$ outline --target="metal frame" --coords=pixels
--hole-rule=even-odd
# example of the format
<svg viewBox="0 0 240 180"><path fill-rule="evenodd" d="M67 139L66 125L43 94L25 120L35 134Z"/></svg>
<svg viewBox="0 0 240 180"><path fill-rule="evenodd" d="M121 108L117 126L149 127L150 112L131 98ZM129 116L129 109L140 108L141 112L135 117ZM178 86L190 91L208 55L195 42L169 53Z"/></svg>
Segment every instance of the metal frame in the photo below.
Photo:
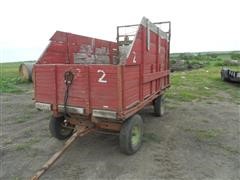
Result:
<svg viewBox="0 0 240 180"><path fill-rule="evenodd" d="M137 24L125 25L117 26L117 34L116 41L117 39L117 44L119 44L119 37L123 37L126 35L120 35L119 33L119 29L122 28L132 27L136 26L143 25L147 26L146 23L143 22L146 21L148 23L149 22L147 18L146 18L140 23L142 24ZM169 30L166 32L165 32L161 30L163 32L168 34L168 40L170 43L171 35L171 22L169 21L164 21L160 22L156 22L151 24L159 25L164 24L168 24ZM127 36L135 36L135 34L130 34ZM150 28L150 30L155 31L157 33L153 28Z"/></svg>

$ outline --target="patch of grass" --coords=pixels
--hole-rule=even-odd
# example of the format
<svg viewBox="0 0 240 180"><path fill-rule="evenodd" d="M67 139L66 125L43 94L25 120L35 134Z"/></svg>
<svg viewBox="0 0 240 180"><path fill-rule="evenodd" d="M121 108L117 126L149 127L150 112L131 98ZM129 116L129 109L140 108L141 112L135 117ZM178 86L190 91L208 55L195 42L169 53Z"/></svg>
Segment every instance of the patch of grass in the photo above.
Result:
<svg viewBox="0 0 240 180"><path fill-rule="evenodd" d="M196 131L196 136L198 140L202 141L212 139L218 136L219 135L219 131L212 129L210 130L200 130Z"/></svg>
<svg viewBox="0 0 240 180"><path fill-rule="evenodd" d="M220 72L221 68L209 65L207 67L200 69L189 71L179 72L175 72L171 74L171 88L167 91L166 96L171 99L175 101L180 101L178 102L184 101L186 102L199 100L204 99L208 99L208 103L209 102L211 97L216 98L219 93L222 94L226 93L230 95L231 100L236 103L240 101L240 95L239 90L240 84L234 84L225 82L221 80L220 76Z"/></svg>
<svg viewBox="0 0 240 180"><path fill-rule="evenodd" d="M207 129L209 130L197 129L187 128L183 130L186 132L192 132L196 138L200 141L204 141L213 139L218 136L220 135L221 131L217 129Z"/></svg>
<svg viewBox="0 0 240 180"><path fill-rule="evenodd" d="M3 93L17 93L22 92L21 88L18 87L19 84L27 83L27 81L23 81L19 76L18 68L21 63L22 62L19 62L15 63L0 63L0 92Z"/></svg>
<svg viewBox="0 0 240 180"><path fill-rule="evenodd" d="M240 60L240 53L232 53L231 55L231 59L236 60Z"/></svg>
<svg viewBox="0 0 240 180"><path fill-rule="evenodd" d="M220 52L212 53L214 52L190 53L174 53L170 55L170 63L171 65L176 64L179 60L184 61L184 66L181 68L180 68L173 66L174 67L173 70L178 71L190 69L196 69L208 66L231 66L235 65L236 66L238 65L239 67L239 63L231 61L234 60L240 60L239 58L240 56L240 51L232 51L234 52L228 51L230 52Z"/></svg>
<svg viewBox="0 0 240 180"><path fill-rule="evenodd" d="M219 145L220 148L224 149L224 150L233 154L240 154L240 150L235 149L229 146L227 146Z"/></svg>
<svg viewBox="0 0 240 180"><path fill-rule="evenodd" d="M202 122L206 123L210 123L209 122L207 119L203 119Z"/></svg>
<svg viewBox="0 0 240 180"><path fill-rule="evenodd" d="M27 119L21 118L18 119L14 122L19 123L23 123L27 121Z"/></svg>
<svg viewBox="0 0 240 180"><path fill-rule="evenodd" d="M18 177L13 177L12 180L22 180L24 178Z"/></svg>
<svg viewBox="0 0 240 180"><path fill-rule="evenodd" d="M8 145L13 143L13 140L9 138L8 138L4 140L3 143L4 145Z"/></svg>
<svg viewBox="0 0 240 180"><path fill-rule="evenodd" d="M31 116L28 114L24 114L24 116L20 117L18 117L15 122L16 123L23 123L27 121L28 121Z"/></svg>
<svg viewBox="0 0 240 180"><path fill-rule="evenodd" d="M234 147L227 146L229 145L224 145L220 143L211 143L207 144L215 147L218 148L219 148L223 150L228 153L235 154L233 155L237 154L240 154L240 150L239 149L235 149Z"/></svg>
<svg viewBox="0 0 240 180"><path fill-rule="evenodd" d="M167 103L166 104L166 108L169 109L175 109L179 106L177 104Z"/></svg>
<svg viewBox="0 0 240 180"><path fill-rule="evenodd" d="M219 61L214 63L215 66L226 66L231 68L238 67L240 66L240 60L222 60L224 61Z"/></svg>
<svg viewBox="0 0 240 180"><path fill-rule="evenodd" d="M148 141L159 143L160 143L161 140L159 136L153 133L144 133L143 140L143 141L147 142Z"/></svg>
<svg viewBox="0 0 240 180"><path fill-rule="evenodd" d="M240 154L240 150L234 148L226 145L224 145L220 143L216 143L215 139L221 135L222 131L219 129L211 129L205 130L201 129L185 128L184 130L185 132L189 132L193 134L195 138L199 141L206 142L208 141L208 145L214 146L218 148L220 148L229 153L236 154ZM215 141L210 141L213 140Z"/></svg>
<svg viewBox="0 0 240 180"><path fill-rule="evenodd" d="M38 139L31 138L30 140L24 143L16 145L16 150L19 151L26 150L30 148L31 148L31 146L41 141Z"/></svg>
<svg viewBox="0 0 240 180"><path fill-rule="evenodd" d="M34 129L28 128L27 128L24 132L24 136L27 137L33 136L32 135L34 131L32 130Z"/></svg>

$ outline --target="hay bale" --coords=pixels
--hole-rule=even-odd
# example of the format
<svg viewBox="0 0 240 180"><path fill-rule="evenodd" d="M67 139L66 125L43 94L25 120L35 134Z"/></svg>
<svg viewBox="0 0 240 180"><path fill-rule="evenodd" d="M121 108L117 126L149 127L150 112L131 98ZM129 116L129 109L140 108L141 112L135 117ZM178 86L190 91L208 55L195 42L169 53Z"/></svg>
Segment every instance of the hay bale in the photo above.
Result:
<svg viewBox="0 0 240 180"><path fill-rule="evenodd" d="M32 80L32 71L34 63L22 63L21 65L20 63L19 70L19 74L22 80L26 80L31 82Z"/></svg>

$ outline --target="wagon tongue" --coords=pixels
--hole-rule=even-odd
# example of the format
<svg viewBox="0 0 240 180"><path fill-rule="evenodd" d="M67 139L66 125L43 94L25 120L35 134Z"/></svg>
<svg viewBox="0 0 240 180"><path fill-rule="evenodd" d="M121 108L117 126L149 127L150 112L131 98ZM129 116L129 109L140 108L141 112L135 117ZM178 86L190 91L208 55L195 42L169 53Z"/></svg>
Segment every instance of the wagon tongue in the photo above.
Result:
<svg viewBox="0 0 240 180"><path fill-rule="evenodd" d="M66 87L64 98L64 116L65 118L70 117L68 113L67 112L67 107L66 109L68 99L69 91L69 89L72 84L73 78L74 80L74 74L70 71L66 71L68 72L65 72L64 76L65 82L64 80Z"/></svg>

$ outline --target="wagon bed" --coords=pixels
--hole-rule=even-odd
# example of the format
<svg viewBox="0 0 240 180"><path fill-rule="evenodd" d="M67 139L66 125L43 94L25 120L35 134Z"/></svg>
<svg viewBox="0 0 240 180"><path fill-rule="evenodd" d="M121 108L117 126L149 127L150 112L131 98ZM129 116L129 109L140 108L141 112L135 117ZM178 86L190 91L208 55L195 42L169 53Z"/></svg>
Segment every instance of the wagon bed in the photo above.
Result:
<svg viewBox="0 0 240 180"><path fill-rule="evenodd" d="M73 81L69 90L68 99L66 107L69 113L78 114L88 117L106 118L118 121L122 121L128 118L148 104L165 91L169 85L169 47L170 33L164 32L153 23L144 17L139 25L125 26L118 26L117 42L113 42L57 31L50 40L50 43L39 59L34 67L34 83L36 107L39 109L46 109L51 110L56 114L63 111L64 107L64 95L66 90L66 86L64 80L64 73L70 71L74 76ZM131 40L127 39L133 35L120 35L121 28L133 27L137 27L137 31ZM121 40L122 36L125 39Z"/></svg>
<svg viewBox="0 0 240 180"><path fill-rule="evenodd" d="M152 103L156 116L162 116L164 112L164 91L170 86L169 81L169 58L170 34L170 22L152 23L144 16L141 23L136 25L117 26L117 42L113 42L57 31L50 40L50 43L39 59L34 67L33 73L35 104L37 109L53 111L52 117L49 123L49 128L52 135L61 140L70 137L61 150L55 153L43 166L32 179L36 180L45 172L78 137L82 136L92 131L96 131L111 134L118 134L120 147L122 152L129 155L133 154L139 150L142 144L143 134L143 122L142 117L136 113L147 105ZM165 24L169 25L169 32L162 31L157 25ZM135 33L126 33L126 28L132 28L135 27Z"/></svg>

